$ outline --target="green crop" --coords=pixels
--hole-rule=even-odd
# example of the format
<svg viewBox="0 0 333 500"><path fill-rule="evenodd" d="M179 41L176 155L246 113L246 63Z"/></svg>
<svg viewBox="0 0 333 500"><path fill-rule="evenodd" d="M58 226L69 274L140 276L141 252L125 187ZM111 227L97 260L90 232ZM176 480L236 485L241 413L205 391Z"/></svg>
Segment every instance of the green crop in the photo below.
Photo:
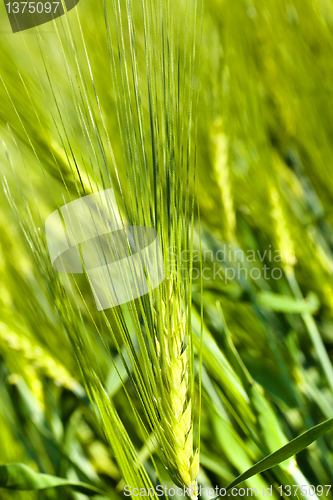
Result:
<svg viewBox="0 0 333 500"><path fill-rule="evenodd" d="M330 498L333 475L333 318L333 200L331 123L333 11L330 1L288 0L175 0L81 0L75 8L52 22L13 35L3 4L0 19L0 164L2 185L0 211L0 392L1 404L0 497L5 500L123 498L125 486L156 496L155 486L188 488L187 497L197 498L197 487L205 487L204 499L220 495L207 493L208 487L256 489L259 496L272 486L272 498L278 499L291 486L293 498ZM81 243L78 247L83 273L64 274L53 269L44 226L48 215L73 201L112 188L123 226L154 228L164 258L164 279L155 289L147 278L149 293L115 307L97 310ZM122 250L111 245L123 239L120 231L107 249L114 258ZM131 286L126 275L123 288Z"/></svg>

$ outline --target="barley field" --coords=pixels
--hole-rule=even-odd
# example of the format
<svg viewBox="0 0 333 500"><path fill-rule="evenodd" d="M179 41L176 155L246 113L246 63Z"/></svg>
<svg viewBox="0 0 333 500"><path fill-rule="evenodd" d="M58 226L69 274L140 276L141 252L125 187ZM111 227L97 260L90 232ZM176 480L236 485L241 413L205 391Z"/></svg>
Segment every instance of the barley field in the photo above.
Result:
<svg viewBox="0 0 333 500"><path fill-rule="evenodd" d="M94 0L50 2L5 2L0 9L0 500L117 500L128 497L207 499L257 497L308 499L333 498L333 159L333 3L329 0ZM34 27L14 29L15 13L26 7L38 15L62 8L63 15Z"/></svg>

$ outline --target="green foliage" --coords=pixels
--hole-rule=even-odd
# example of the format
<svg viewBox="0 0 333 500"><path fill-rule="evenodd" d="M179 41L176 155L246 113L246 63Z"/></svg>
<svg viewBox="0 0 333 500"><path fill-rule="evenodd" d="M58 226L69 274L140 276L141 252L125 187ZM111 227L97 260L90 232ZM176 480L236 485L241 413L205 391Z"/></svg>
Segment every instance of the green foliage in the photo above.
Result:
<svg viewBox="0 0 333 500"><path fill-rule="evenodd" d="M42 490L64 486L68 486L79 492L89 495L103 495L102 491L83 483L75 482L66 480L45 474L39 474L22 464L8 464L0 467L0 484L2 488L18 490Z"/></svg>
<svg viewBox="0 0 333 500"><path fill-rule="evenodd" d="M196 451L200 451L199 485L231 488L243 481L250 487L273 486L273 498L280 498L278 485L332 484L333 336L333 200L331 124L333 10L330 2L313 0L248 0L162 1L81 0L76 9L54 22L23 33L11 34L2 3L0 7L0 137L0 163L4 190L0 194L0 390L1 462L0 485L19 489L1 490L0 498L30 500L74 499L88 498L94 493L120 499L124 485L148 489L159 483L189 485L196 477ZM161 286L129 304L97 312L86 275L63 275L52 268L45 240L45 218L56 209L80 197L112 186L114 190L124 224L155 227L161 242L166 266L166 279Z"/></svg>

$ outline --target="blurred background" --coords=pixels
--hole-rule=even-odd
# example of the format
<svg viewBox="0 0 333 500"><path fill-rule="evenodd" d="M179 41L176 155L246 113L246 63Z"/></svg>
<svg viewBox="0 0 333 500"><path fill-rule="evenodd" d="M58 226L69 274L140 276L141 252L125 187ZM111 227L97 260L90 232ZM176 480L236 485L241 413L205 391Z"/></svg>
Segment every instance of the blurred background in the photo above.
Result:
<svg viewBox="0 0 333 500"><path fill-rule="evenodd" d="M200 337L201 286L203 290L202 444L199 483L206 487L227 484L259 459L323 420L332 417L333 409L333 84L333 3L329 0L238 0L206 0L203 9L197 140L196 210L194 251L202 255L203 279L198 260L194 259L193 290L193 331ZM0 463L21 462L41 472L81 480L101 487L115 498L123 497L121 474L86 395L73 352L44 281L3 189L0 193L0 405ZM88 174L94 167L73 95L74 70L64 64L64 53L70 62L71 55L62 32L62 20L39 27L40 38L33 30L12 34L3 3L0 7L0 166L19 212L27 212L26 200L42 235L46 217L77 192L78 183L89 189ZM84 41L76 46L78 57L87 49L91 66L84 61L80 69L92 96L96 89L105 124L110 135L121 178L125 180L113 88L111 84L102 2L83 0L77 5ZM100 375L152 480L157 478L122 384L95 328L101 326L88 283L78 278L78 284L92 315L82 306L81 313ZM245 487L261 489L273 485L272 498L280 498L279 484L331 485L333 476L333 436L329 433L291 460L246 482ZM41 492L0 492L0 499L89 499L66 488ZM135 405L140 407L110 336L109 347ZM75 41L82 37L74 8L70 13ZM137 23L138 59L143 50L143 28ZM84 88L76 90L78 101L86 98ZM161 467L161 476L169 483ZM93 114L98 105L91 104Z"/></svg>

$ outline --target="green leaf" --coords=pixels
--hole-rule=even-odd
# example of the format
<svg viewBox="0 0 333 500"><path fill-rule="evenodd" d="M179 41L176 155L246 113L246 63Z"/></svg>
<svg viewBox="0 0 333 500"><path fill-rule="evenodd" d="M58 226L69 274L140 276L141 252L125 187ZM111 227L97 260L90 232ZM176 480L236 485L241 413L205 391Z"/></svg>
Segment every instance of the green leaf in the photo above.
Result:
<svg viewBox="0 0 333 500"><path fill-rule="evenodd" d="M290 314L297 314L308 313L312 314L316 313L320 305L318 298L315 294L311 293L308 295L306 299L296 299L290 296L281 295L270 292L264 291L266 292L259 292L256 296L258 304L263 307L268 308L274 311L287 313Z"/></svg>
<svg viewBox="0 0 333 500"><path fill-rule="evenodd" d="M88 495L96 495L107 496L104 492L95 487L82 482L73 481L46 474L39 473L24 464L18 463L12 463L0 466L0 488L3 488L15 490L43 490L51 488L56 488L62 486L67 486L78 492Z"/></svg>
<svg viewBox="0 0 333 500"><path fill-rule="evenodd" d="M226 487L227 491L255 475L270 469L300 452L311 444L328 431L332 429L333 425L333 418L332 418L312 428L299 436L278 450L264 458L234 480Z"/></svg>

